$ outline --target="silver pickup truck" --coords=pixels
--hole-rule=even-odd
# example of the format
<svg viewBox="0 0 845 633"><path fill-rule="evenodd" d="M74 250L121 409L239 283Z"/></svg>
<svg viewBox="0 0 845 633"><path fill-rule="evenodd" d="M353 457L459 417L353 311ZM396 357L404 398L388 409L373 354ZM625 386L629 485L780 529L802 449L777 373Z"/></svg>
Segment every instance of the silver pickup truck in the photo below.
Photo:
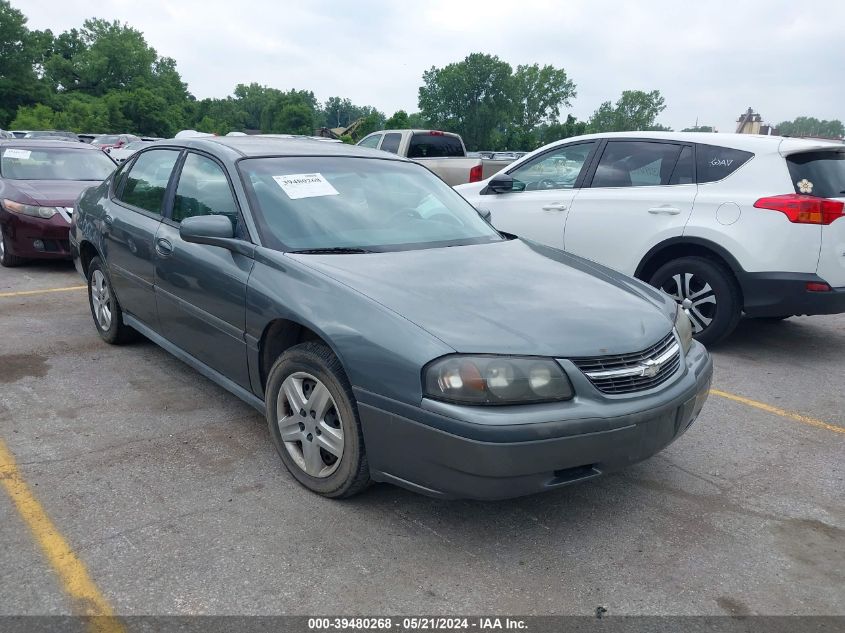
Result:
<svg viewBox="0 0 845 633"><path fill-rule="evenodd" d="M369 134L358 142L359 146L381 149L410 159L423 164L451 186L479 181L497 171L503 166L487 165L479 158L468 158L462 138L457 134L434 130L384 130Z"/></svg>

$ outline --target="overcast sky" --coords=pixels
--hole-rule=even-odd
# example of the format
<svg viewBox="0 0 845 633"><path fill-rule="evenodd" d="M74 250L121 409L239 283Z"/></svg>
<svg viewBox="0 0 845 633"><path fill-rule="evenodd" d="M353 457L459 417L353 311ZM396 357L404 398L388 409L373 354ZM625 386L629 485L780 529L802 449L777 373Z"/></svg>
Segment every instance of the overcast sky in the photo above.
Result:
<svg viewBox="0 0 845 633"><path fill-rule="evenodd" d="M569 111L585 119L605 100L615 100L624 89L660 90L668 104L659 121L677 130L698 122L725 132L734 130L736 117L750 105L772 124L802 115L845 120L845 36L845 4L842 0L796 1L749 0L686 2L682 0L622 2L594 0L485 0L355 1L191 0L11 0L29 19L29 27L59 32L80 25L88 16L121 20L142 31L160 55L173 57L191 92L199 98L229 96L237 83L255 82L282 89L312 89L320 101L339 94L361 105L372 104L389 115L398 109L417 111L417 93L423 70L461 60L472 51L494 54L513 65L536 63L563 67L576 84L578 94Z"/></svg>

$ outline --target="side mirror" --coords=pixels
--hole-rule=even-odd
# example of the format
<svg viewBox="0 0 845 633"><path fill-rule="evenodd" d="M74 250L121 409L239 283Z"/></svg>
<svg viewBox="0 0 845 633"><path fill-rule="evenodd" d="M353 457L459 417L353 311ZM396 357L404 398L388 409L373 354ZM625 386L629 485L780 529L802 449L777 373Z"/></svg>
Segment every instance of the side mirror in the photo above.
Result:
<svg viewBox="0 0 845 633"><path fill-rule="evenodd" d="M233 239L234 235L233 227L229 218L223 215L208 215L185 218L180 224L180 236L185 242L217 245L215 241Z"/></svg>
<svg viewBox="0 0 845 633"><path fill-rule="evenodd" d="M487 188L490 192L498 194L501 193L508 193L517 191L521 191L525 189L525 183L514 179L514 178L507 174L500 174L493 177L489 182Z"/></svg>

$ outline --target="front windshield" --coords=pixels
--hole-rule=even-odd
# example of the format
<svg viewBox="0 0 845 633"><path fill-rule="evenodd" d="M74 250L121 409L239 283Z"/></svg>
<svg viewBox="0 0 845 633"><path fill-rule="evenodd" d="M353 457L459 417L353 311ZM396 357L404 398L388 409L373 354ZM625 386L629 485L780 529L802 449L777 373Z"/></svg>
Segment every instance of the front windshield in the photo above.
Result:
<svg viewBox="0 0 845 633"><path fill-rule="evenodd" d="M0 176L7 179L22 180L60 180L83 181L103 181L115 167L115 163L101 151L78 149L48 148L21 148L4 148L0 160Z"/></svg>
<svg viewBox="0 0 845 633"><path fill-rule="evenodd" d="M281 250L359 249L377 251L400 250L499 241L503 239L466 201L441 180L419 165L405 162L353 157L298 157L294 158L262 158L241 160L239 167L251 190L257 225L265 245Z"/></svg>

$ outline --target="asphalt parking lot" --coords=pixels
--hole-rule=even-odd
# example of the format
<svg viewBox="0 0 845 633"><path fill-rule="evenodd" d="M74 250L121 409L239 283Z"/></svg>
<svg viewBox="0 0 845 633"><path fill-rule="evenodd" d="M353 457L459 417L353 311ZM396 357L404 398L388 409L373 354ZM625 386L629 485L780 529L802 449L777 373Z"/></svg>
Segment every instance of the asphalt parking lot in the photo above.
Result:
<svg viewBox="0 0 845 633"><path fill-rule="evenodd" d="M117 614L386 614L433 613L592 614L601 605L611 614L845 615L845 392L845 315L793 319L775 324L747 320L715 353L714 394L690 432L661 454L628 470L545 495L494 503L438 501L383 484L350 501L328 501L305 491L286 473L273 448L262 416L150 342L114 348L101 342L93 327L82 282L70 264L39 264L0 271L0 442L17 466L1 465L0 516L0 615L80 612L79 573ZM31 522L51 528L38 539Z"/></svg>

